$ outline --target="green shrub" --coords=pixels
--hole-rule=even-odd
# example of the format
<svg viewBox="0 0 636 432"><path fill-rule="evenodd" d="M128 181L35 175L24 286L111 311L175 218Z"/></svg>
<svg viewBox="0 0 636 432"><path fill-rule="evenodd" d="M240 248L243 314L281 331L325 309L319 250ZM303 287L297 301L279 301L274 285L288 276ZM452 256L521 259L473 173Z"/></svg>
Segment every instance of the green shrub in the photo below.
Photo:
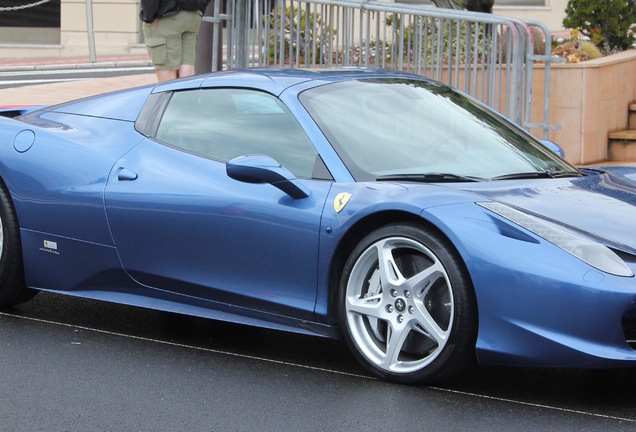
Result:
<svg viewBox="0 0 636 432"><path fill-rule="evenodd" d="M569 0L565 11L566 15L562 24L567 28L576 29L589 38L596 45L602 47L603 51L624 50L631 48L634 42L634 36L629 28L636 22L636 2L632 0Z"/></svg>
<svg viewBox="0 0 636 432"><path fill-rule="evenodd" d="M592 43L588 41L582 41L581 44L581 51L585 52L588 56L590 60L594 60L595 59L600 58L603 56L597 46Z"/></svg>

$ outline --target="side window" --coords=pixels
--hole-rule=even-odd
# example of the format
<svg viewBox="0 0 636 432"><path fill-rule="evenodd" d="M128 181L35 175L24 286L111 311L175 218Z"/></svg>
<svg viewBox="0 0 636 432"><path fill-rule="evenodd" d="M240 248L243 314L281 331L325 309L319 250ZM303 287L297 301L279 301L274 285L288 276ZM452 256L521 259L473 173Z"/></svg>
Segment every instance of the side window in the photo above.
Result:
<svg viewBox="0 0 636 432"><path fill-rule="evenodd" d="M241 155L250 154L265 154L275 159L297 176L303 178L312 178L315 166L320 159L312 143L295 118L278 99L267 93L242 89L197 89L197 90L174 92L163 114L155 136L157 140L189 152L224 162Z"/></svg>

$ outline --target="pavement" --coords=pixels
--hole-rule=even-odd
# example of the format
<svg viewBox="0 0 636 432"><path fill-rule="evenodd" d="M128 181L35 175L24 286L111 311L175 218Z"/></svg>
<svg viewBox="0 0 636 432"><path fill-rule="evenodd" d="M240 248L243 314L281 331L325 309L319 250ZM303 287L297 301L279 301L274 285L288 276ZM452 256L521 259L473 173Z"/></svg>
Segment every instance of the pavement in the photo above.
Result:
<svg viewBox="0 0 636 432"><path fill-rule="evenodd" d="M0 89L0 106L15 105L47 105L60 103L93 95L156 83L156 77L154 73L106 78L81 79L73 81L33 85L3 89ZM99 56L94 63L87 57L26 58L22 59L0 59L0 73L9 73L18 74L24 71L42 71L64 69L70 70L75 69L105 68L143 66L152 66L149 57L145 55L113 56Z"/></svg>

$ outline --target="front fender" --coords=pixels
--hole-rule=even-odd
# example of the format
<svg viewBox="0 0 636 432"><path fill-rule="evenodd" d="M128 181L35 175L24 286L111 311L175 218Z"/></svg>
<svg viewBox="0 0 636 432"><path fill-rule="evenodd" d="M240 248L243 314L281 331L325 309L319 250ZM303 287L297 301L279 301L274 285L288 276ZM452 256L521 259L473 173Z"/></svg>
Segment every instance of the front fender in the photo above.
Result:
<svg viewBox="0 0 636 432"><path fill-rule="evenodd" d="M334 319L329 317L332 282L332 270L338 266L335 261L341 257L340 252L350 250L361 237L381 225L401 220L414 220L420 218L423 206L432 207L460 203L471 203L475 200L469 193L436 185L418 185L412 189L409 185L387 182L372 182L368 183L334 183L326 202L321 223L319 262L319 278L315 313L318 319L327 322ZM342 194L348 194L348 201L343 205Z"/></svg>

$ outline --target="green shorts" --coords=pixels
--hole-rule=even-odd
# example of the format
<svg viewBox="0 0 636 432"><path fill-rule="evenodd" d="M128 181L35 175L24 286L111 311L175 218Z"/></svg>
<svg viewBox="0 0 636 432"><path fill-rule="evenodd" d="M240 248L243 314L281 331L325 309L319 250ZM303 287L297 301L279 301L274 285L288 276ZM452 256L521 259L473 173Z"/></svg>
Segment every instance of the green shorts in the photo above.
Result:
<svg viewBox="0 0 636 432"><path fill-rule="evenodd" d="M143 30L146 47L155 69L172 70L178 70L181 65L195 65L196 41L202 19L201 11L181 11L175 15L157 19L151 23L143 23Z"/></svg>

